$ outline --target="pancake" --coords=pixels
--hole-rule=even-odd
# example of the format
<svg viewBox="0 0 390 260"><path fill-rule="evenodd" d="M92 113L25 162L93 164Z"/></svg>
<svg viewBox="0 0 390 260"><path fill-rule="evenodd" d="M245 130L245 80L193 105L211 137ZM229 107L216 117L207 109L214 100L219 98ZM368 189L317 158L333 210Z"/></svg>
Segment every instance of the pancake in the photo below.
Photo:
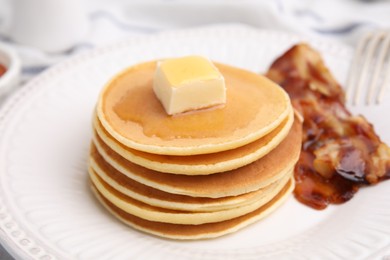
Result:
<svg viewBox="0 0 390 260"><path fill-rule="evenodd" d="M195 225L181 225L150 221L137 217L126 212L117 207L101 195L92 184L92 189L98 199L107 209L113 215L126 224L136 229L147 233L166 238L183 240L204 239L213 238L228 234L239 230L269 215L280 206L286 200L293 190L294 185L294 181L292 178L289 183L283 188L281 192L274 197L271 201L252 212L236 218L220 222Z"/></svg>
<svg viewBox="0 0 390 260"><path fill-rule="evenodd" d="M195 175L200 175L211 174L235 169L256 161L276 147L287 135L292 125L294 118L293 111L291 111L288 117L274 130L265 136L253 142L241 147L217 153L186 156L161 155L142 152L128 147L118 142L104 129L96 116L94 122L95 131L94 136L95 143L104 143L117 153L126 159L134 163L142 166L146 168L158 171L176 174Z"/></svg>
<svg viewBox="0 0 390 260"><path fill-rule="evenodd" d="M124 176L111 167L106 167L104 170L97 166L96 171L89 167L89 172L91 180L97 187L99 182L110 186L117 191L125 195L152 206L169 209L178 210L198 212L205 212L226 210L253 203L260 200L267 200L266 196L280 190L288 181L292 175L292 168L288 175L264 188L256 191L236 196L231 196L219 198L211 198L193 197L168 193L153 188L142 184ZM111 177L103 172L108 171L112 172Z"/></svg>
<svg viewBox="0 0 390 260"><path fill-rule="evenodd" d="M103 196L117 207L128 213L150 221L156 221L175 224L190 224L197 225L207 223L218 222L238 217L246 214L255 210L268 202L280 192L285 185L285 182L280 185L275 185L271 188L264 188L262 191L264 192L263 196L249 204L218 211L200 212L196 212L180 210L175 210L157 207L147 204L119 192L103 181L102 181L97 178L92 178L92 182L98 190ZM291 170L289 176L291 179Z"/></svg>
<svg viewBox="0 0 390 260"><path fill-rule="evenodd" d="M252 163L234 170L208 175L181 175L164 173L148 169L130 162L119 155L103 143L96 142L91 149L91 165L96 172L94 165L100 165L109 164L125 176L145 185L170 193L178 194L197 197L209 197L214 198L238 195L254 191L267 186L286 175L293 167L299 157L301 145L301 122L295 120L293 125L287 137L274 149L269 153L260 159Z"/></svg>
<svg viewBox="0 0 390 260"><path fill-rule="evenodd" d="M227 100L224 106L215 107L201 111L191 112L173 116L168 116L152 89L153 78L156 67L156 60L131 67L113 78L105 87L99 97L97 108L97 114L103 126L111 136L124 145L133 149L149 153L169 155L192 155L218 152L236 148L245 145L265 136L280 125L287 117L292 109L288 95L277 85L263 76L244 70L221 64L214 63L224 77L227 90Z"/></svg>

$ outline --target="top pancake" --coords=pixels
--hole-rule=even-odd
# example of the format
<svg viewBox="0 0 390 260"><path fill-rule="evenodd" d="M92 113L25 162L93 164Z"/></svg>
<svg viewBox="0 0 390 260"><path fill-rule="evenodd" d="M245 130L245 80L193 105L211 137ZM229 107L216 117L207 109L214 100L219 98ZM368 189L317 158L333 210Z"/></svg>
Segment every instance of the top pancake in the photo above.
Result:
<svg viewBox="0 0 390 260"><path fill-rule="evenodd" d="M159 100L155 96L152 87L156 61L152 61L129 68L110 81L103 90L100 96L97 107L97 114L104 128L119 142L131 148L144 152L169 155L192 155L219 152L239 147L254 141L268 134L282 123L292 109L288 95L276 84L262 76L248 71L220 64L215 64L225 78L227 93L227 101L225 106L172 116L167 115Z"/></svg>

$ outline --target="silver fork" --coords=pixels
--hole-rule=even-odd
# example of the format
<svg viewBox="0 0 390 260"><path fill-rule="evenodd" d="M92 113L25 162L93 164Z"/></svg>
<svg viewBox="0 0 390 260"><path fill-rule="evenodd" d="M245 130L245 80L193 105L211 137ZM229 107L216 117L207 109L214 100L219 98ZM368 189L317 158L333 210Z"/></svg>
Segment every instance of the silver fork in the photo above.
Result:
<svg viewBox="0 0 390 260"><path fill-rule="evenodd" d="M390 31L380 31L376 32L371 32L364 35L358 44L350 68L346 86L346 93L347 101L352 103L352 105L358 105L361 100L362 91L366 94L365 103L366 105L370 105L374 103L378 104L381 102L390 79Z"/></svg>

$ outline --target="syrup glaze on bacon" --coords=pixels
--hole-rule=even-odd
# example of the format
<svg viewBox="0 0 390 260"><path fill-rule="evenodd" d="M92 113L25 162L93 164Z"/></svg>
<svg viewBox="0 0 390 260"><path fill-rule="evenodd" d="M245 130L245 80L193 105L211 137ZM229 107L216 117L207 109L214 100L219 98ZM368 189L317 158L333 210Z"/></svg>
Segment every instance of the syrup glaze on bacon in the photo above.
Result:
<svg viewBox="0 0 390 260"><path fill-rule="evenodd" d="M351 199L361 186L375 184L382 180L390 178L390 149L375 133L372 125L362 116L352 116L345 106L344 92L326 67L320 55L306 44L299 44L294 46L274 62L267 73L268 77L283 87L289 94L295 109L300 112L304 119L303 126L302 149L300 158L295 168L296 187L294 193L296 198L301 202L316 209L324 209L330 204L339 204Z"/></svg>

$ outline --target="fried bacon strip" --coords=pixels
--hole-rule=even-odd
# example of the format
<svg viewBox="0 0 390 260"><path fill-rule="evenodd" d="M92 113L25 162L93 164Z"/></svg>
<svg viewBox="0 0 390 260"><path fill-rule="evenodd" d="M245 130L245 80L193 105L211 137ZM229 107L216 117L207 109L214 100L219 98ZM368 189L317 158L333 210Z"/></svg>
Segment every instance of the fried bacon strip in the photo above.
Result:
<svg viewBox="0 0 390 260"><path fill-rule="evenodd" d="M294 193L296 197L300 202L317 209L324 209L329 204L338 204L350 200L361 186L375 184L382 180L390 178L390 149L375 133L372 125L362 116L354 116L346 109L344 92L326 67L319 53L314 50L306 44L299 44L294 46L274 62L267 73L268 77L280 85L289 93L294 107L301 113L304 118L301 156L295 168L296 187Z"/></svg>

